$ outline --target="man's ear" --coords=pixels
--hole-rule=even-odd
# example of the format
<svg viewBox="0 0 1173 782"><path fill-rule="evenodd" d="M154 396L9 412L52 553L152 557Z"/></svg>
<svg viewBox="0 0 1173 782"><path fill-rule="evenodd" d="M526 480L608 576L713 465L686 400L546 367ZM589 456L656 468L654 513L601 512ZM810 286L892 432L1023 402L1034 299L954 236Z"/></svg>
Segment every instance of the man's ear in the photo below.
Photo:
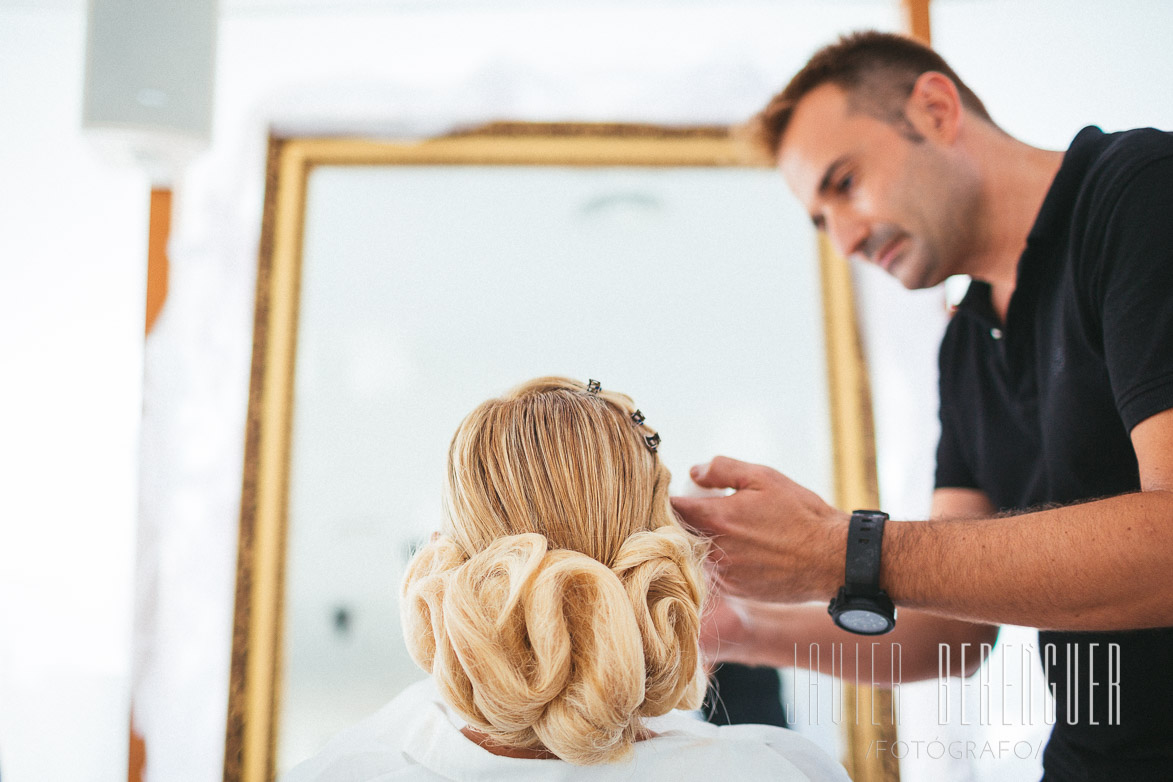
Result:
<svg viewBox="0 0 1173 782"><path fill-rule="evenodd" d="M956 138L962 125L964 113L959 93L955 84L950 78L940 72L929 71L920 75L914 85L907 104L907 114L914 127L923 134L948 144L952 143Z"/></svg>

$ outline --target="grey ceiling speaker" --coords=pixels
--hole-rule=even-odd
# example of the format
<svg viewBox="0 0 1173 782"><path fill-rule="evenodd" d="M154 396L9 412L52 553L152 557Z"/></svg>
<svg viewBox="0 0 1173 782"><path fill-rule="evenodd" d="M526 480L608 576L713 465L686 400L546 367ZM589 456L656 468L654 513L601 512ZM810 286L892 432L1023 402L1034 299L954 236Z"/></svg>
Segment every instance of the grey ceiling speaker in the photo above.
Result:
<svg viewBox="0 0 1173 782"><path fill-rule="evenodd" d="M153 179L167 179L208 143L211 132L217 15L216 0L89 0L83 115L83 128L102 150L118 159L129 159L146 166Z"/></svg>

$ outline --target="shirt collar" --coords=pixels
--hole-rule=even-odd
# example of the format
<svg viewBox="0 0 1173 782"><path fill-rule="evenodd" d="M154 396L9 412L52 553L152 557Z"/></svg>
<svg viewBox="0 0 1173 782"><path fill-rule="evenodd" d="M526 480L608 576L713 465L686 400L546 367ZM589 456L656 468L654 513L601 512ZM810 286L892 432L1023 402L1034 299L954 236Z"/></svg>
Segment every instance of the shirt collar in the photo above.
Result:
<svg viewBox="0 0 1173 782"><path fill-rule="evenodd" d="M1019 260L1017 288L1030 279L1029 264L1023 263L1035 246L1061 239L1069 228L1071 215L1083 181L1090 167L1101 153L1108 136L1097 126L1089 126L1082 129L1073 140L1065 155L1028 235L1027 248ZM974 279L957 307L992 325L999 325L999 319L993 309L990 285Z"/></svg>
<svg viewBox="0 0 1173 782"><path fill-rule="evenodd" d="M1097 126L1088 126L1081 130L1075 137L1064 156L1062 163L1048 191L1028 237L1028 243L1032 241L1054 239L1067 231L1075 203L1088 170L1101 153L1109 137Z"/></svg>

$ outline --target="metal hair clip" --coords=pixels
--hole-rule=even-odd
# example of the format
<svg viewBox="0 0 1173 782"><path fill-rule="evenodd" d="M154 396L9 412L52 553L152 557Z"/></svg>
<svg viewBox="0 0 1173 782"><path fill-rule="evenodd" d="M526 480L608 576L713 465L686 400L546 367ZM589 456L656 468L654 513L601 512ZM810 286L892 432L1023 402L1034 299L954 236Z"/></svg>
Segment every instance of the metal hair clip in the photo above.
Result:
<svg viewBox="0 0 1173 782"><path fill-rule="evenodd" d="M643 437L648 448L653 453L657 452L657 448L661 441L659 433Z"/></svg>
<svg viewBox="0 0 1173 782"><path fill-rule="evenodd" d="M590 378L588 382L587 391L590 393L595 394L599 393L601 389L601 382Z"/></svg>
<svg viewBox="0 0 1173 782"><path fill-rule="evenodd" d="M631 416L631 419L635 425L639 426L643 425L646 419L640 410L637 409Z"/></svg>

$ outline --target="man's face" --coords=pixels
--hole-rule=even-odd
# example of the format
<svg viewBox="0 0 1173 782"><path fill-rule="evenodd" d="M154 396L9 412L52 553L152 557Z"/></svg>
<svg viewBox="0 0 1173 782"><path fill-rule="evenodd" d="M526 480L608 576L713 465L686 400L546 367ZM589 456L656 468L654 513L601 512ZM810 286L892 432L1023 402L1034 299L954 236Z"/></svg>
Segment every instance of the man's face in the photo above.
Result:
<svg viewBox="0 0 1173 782"><path fill-rule="evenodd" d="M899 122L887 122L851 106L846 91L829 83L812 91L798 103L782 141L778 165L791 190L803 205L818 229L825 231L839 252L877 264L910 289L930 287L963 270L965 257L971 250L976 188L961 174L954 154L930 134L921 134L917 115L902 115Z"/></svg>

